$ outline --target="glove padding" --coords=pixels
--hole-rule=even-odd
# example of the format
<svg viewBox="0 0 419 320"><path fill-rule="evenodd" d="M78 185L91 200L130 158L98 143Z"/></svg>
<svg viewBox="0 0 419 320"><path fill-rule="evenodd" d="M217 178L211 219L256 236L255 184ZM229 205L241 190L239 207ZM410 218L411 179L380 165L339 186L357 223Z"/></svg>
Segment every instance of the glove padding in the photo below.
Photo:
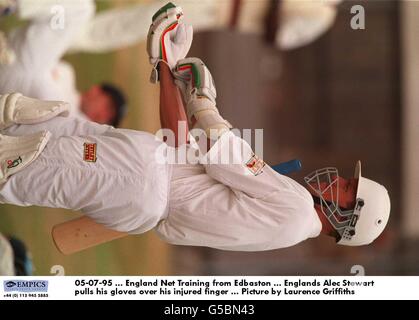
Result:
<svg viewBox="0 0 419 320"><path fill-rule="evenodd" d="M26 97L19 93L11 93L13 94L0 95L0 131L14 124L33 124L46 121L58 115L67 116L69 115L69 104L61 101L43 101Z"/></svg>
<svg viewBox="0 0 419 320"><path fill-rule="evenodd" d="M154 67L160 61L166 62L171 69L173 69L177 61L184 58L187 54L191 46L193 37L193 31L192 26L187 26L181 22L183 15L182 8L171 3L169 3L163 7L153 16L152 23L149 30L147 41L147 50L150 62Z"/></svg>
<svg viewBox="0 0 419 320"><path fill-rule="evenodd" d="M176 66L173 72L176 84L180 89L186 104L186 113L190 122L193 116L196 120L195 127L203 129L208 137L215 140L230 129L231 125L225 120L221 116L216 106L216 88L211 74L203 62L197 58L188 58L179 61Z"/></svg>
<svg viewBox="0 0 419 320"><path fill-rule="evenodd" d="M197 58L187 58L179 61L176 65L173 71L173 75L175 79L175 83L179 88L183 96L185 103L188 104L193 100L206 98L207 102L201 101L200 105L210 105L216 105L216 95L217 97L216 88L211 73L201 59ZM201 110L188 110L188 115L189 119L194 115L192 114Z"/></svg>

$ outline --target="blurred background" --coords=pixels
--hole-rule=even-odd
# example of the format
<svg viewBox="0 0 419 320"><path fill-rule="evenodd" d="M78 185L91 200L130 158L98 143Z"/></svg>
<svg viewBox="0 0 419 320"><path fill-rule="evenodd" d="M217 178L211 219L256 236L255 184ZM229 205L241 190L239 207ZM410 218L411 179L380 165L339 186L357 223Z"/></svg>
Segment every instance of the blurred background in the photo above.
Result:
<svg viewBox="0 0 419 320"><path fill-rule="evenodd" d="M206 62L216 82L220 112L237 128L264 128L264 158L267 163L274 164L295 158L302 159L303 170L291 177L302 183L303 176L315 169L327 166L336 166L344 177L352 176L357 159L363 160L363 175L387 186L392 202L392 213L387 229L375 243L366 247L337 247L332 240L321 236L291 248L257 253L228 252L205 248L166 245L151 232L140 236L132 236L70 256L63 256L55 249L50 235L52 226L75 217L75 213L62 210L32 207L22 208L6 205L0 205L0 232L17 236L25 242L32 253L36 275L49 275L52 265L62 265L68 275L348 275L353 265L362 265L367 275L419 275L419 213L418 209L419 171L416 161L419 157L419 1L330 1L325 10L313 7L313 1L295 0L241 0L212 0L208 1L180 1L187 17L189 8L195 18L190 22L199 24L199 13L205 17L195 29L194 42L189 56L198 56ZM115 51L102 53L76 52L65 57L76 69L78 89L83 90L96 82L111 81L123 88L129 99L129 111L121 127L156 132L159 128L159 87L148 83L150 68L143 40ZM117 8L143 5L145 9L161 5L161 1L103 1L97 1L98 13ZM352 29L351 22L355 14L350 8L361 4L365 11L365 29ZM0 21L1 30L7 31L19 24L13 16ZM152 14L139 25L146 33Z"/></svg>

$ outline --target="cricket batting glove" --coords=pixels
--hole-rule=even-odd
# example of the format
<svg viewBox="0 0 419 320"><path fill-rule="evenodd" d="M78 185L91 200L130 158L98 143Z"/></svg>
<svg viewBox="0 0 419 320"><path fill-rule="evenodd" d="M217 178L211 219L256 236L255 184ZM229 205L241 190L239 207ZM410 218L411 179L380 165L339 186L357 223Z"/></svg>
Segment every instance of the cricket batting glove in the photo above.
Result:
<svg viewBox="0 0 419 320"><path fill-rule="evenodd" d="M188 26L182 23L183 13L181 7L169 3L163 7L153 16L147 39L147 50L150 62L154 66L150 79L151 83L156 83L158 79L157 65L161 61L167 64L171 70L174 68L178 60L185 58L191 46L193 37L193 31L192 26Z"/></svg>
<svg viewBox="0 0 419 320"><path fill-rule="evenodd" d="M195 127L201 128L210 139L217 140L221 135L230 130L231 126L228 122L222 118L216 106L216 88L211 74L203 62L197 58L186 58L178 62L173 72L176 84L179 88L186 104L186 110L189 121L194 117L196 121Z"/></svg>
<svg viewBox="0 0 419 320"><path fill-rule="evenodd" d="M0 95L0 131L14 124L33 124L45 121L59 115L68 116L69 112L69 103L58 101L43 101L26 97L18 93L11 93L13 94Z"/></svg>

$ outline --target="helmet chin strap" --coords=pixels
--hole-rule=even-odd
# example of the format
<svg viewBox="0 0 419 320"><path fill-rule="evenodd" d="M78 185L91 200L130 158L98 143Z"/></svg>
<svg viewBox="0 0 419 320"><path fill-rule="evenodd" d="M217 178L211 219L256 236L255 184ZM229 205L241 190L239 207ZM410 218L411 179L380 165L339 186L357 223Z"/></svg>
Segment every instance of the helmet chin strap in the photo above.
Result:
<svg viewBox="0 0 419 320"><path fill-rule="evenodd" d="M342 239L351 240L351 239L356 233L355 228L360 216L362 207L364 206L364 200L359 198L356 200L356 204L354 210L352 211L352 215L348 225L344 228L339 241Z"/></svg>

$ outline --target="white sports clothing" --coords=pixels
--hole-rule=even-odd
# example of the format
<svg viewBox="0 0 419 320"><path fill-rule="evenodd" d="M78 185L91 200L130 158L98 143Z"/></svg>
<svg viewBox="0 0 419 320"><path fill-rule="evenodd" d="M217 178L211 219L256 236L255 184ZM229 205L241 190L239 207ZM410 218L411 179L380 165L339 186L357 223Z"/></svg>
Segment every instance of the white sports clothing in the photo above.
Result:
<svg viewBox="0 0 419 320"><path fill-rule="evenodd" d="M169 2L166 0L156 0L145 3L141 3L119 7L99 12L94 18L89 21L71 45L70 51L75 52L82 51L95 53L106 52L123 48L134 45L140 42L146 41L151 17L163 6ZM214 17L218 14L214 10L215 0L199 0L201 1L189 0L185 1L175 1L176 4L181 6L185 11L187 15L186 19L187 23L195 27L196 26L202 31L203 28L210 29L214 24Z"/></svg>
<svg viewBox="0 0 419 320"><path fill-rule="evenodd" d="M30 20L28 25L11 31L8 36L8 45L15 55L15 61L7 65L0 65L0 94L18 91L25 95L43 100L64 100L72 106L71 113L81 117L85 117L79 110L80 99L75 84L74 70L69 64L59 61L68 49L73 39L80 31L89 19L93 16L95 9L93 1L89 0L18 0L18 17ZM52 25L54 17L58 17L60 10L54 12L54 7L63 9L64 27L60 28L59 23L55 29Z"/></svg>
<svg viewBox="0 0 419 320"><path fill-rule="evenodd" d="M16 56L13 50L10 49L7 39L6 35L1 31L0 32L0 65L7 65L11 64L16 60Z"/></svg>
<svg viewBox="0 0 419 320"><path fill-rule="evenodd" d="M169 150L167 146L156 140L154 136L147 133L130 130L118 129L77 118L59 116L44 123L32 125L13 125L1 133L11 136L27 135L42 130L51 131L51 138L44 150L30 166L10 177L0 188L0 202L24 206L34 205L79 210L100 223L115 230L137 234L154 228L162 239L174 244L205 246L228 250L255 251L287 247L319 234L322 226L314 209L311 195L300 185L290 178L278 174L266 165L263 172L256 176L251 173L246 164L252 152L250 146L230 132L222 136L198 164L171 164L157 163L154 155L157 148ZM209 160L214 159L227 147L234 164L215 164ZM86 144L95 147L95 156L86 158ZM246 150L240 153L241 146Z"/></svg>
<svg viewBox="0 0 419 320"><path fill-rule="evenodd" d="M252 153L250 146L243 140L229 131L221 137L200 162L209 163L210 158L214 159L220 156L221 150L228 148L230 158L235 164L194 164L174 165L172 178L168 216L160 222L156 229L157 234L163 239L171 244L202 246L235 251L258 251L282 248L294 245L308 238L319 236L322 226L315 210L312 197L306 189L292 179L277 173L268 166L264 167L264 172L256 176L250 173L245 164L248 160L247 156ZM245 150L242 156L241 147Z"/></svg>
<svg viewBox="0 0 419 320"><path fill-rule="evenodd" d="M44 150L32 164L25 169L11 176L0 188L0 202L26 206L32 205L63 208L80 211L107 227L120 231L134 233L142 233L152 228L166 215L171 166L157 164L154 158L155 149L162 144L151 134L131 130L117 129L78 118L59 116L46 122L32 125L13 125L1 133L10 136L24 136L47 129L51 134L50 140Z"/></svg>
<svg viewBox="0 0 419 320"><path fill-rule="evenodd" d="M58 101L43 101L25 97L18 93L13 93L0 96L0 130L5 129L15 124L34 124L49 120L61 114L67 116L69 107L67 103ZM6 182L9 176L15 174L30 165L39 155L43 150L50 139L50 134L46 129L32 134L14 137L0 134L0 184Z"/></svg>
<svg viewBox="0 0 419 320"><path fill-rule="evenodd" d="M71 46L71 51L81 51L97 53L120 49L146 40L149 21L150 17L162 6L168 2L165 0L155 0L129 6L117 8L100 12L92 19L75 39ZM281 9L280 30L276 39L277 46L283 50L295 49L306 45L316 40L332 26L337 14L336 6L342 0L283 0ZM231 18L232 2L216 0L179 0L175 3L183 8L187 23L191 24L196 32L225 29L229 24ZM253 34L262 34L264 30L264 21L269 5L269 1L262 1L246 0L241 2L240 15L237 24L238 31Z"/></svg>
<svg viewBox="0 0 419 320"><path fill-rule="evenodd" d="M0 184L6 182L9 176L16 174L31 164L39 155L42 152L49 140L50 136L48 131L44 130L30 135L12 137L0 134Z"/></svg>

